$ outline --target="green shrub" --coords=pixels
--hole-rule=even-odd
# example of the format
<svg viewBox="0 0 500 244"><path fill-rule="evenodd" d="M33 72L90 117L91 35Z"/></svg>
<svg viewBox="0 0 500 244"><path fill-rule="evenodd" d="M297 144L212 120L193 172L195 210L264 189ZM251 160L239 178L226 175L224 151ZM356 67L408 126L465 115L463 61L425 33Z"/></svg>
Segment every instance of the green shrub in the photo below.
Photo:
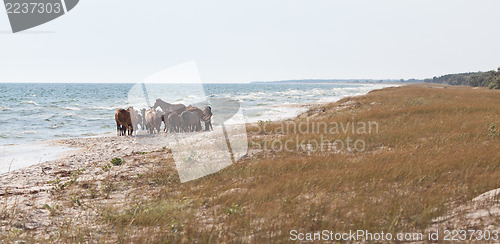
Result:
<svg viewBox="0 0 500 244"><path fill-rule="evenodd" d="M118 166L123 164L123 160L120 158L113 158L111 161L111 162L114 166Z"/></svg>
<svg viewBox="0 0 500 244"><path fill-rule="evenodd" d="M494 124L492 122L490 125L489 123L489 127L488 129L489 133L488 136L490 137L499 136L500 134L500 132L496 129Z"/></svg>

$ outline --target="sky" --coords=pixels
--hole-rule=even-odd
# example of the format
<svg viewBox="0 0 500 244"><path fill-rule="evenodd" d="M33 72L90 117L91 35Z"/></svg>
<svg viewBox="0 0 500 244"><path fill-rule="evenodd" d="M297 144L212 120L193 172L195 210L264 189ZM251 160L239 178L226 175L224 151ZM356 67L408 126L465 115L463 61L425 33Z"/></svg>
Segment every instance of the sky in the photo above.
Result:
<svg viewBox="0 0 500 244"><path fill-rule="evenodd" d="M426 78L451 73L492 70L500 66L500 14L500 1L496 0L433 0L344 0L230 1L191 1L165 1L81 0L77 6L65 15L45 24L23 32L12 34L6 12L0 10L0 82L138 82L157 72L182 63L195 61L203 82L242 82L299 79L395 79Z"/></svg>

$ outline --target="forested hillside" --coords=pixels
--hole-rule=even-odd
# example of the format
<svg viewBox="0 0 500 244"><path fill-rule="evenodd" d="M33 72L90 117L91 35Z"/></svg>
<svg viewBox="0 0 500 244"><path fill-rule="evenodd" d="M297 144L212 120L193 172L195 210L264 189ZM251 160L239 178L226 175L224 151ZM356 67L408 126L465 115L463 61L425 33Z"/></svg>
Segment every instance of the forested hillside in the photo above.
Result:
<svg viewBox="0 0 500 244"><path fill-rule="evenodd" d="M500 89L500 68L496 71L494 70L486 72L474 72L470 73L450 74L445 75L438 77L434 77L431 79L425 79L424 82L431 83L442 83L454 85L464 85L476 87L487 87L491 89Z"/></svg>

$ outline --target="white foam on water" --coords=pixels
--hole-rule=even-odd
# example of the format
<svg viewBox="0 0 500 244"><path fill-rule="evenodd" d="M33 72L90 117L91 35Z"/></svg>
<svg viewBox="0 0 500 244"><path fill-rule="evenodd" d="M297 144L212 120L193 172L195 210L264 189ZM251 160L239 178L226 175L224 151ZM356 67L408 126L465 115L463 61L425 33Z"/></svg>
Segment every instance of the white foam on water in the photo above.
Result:
<svg viewBox="0 0 500 244"><path fill-rule="evenodd" d="M295 89L289 89L286 91L282 91L274 92L265 96L262 94L258 94L268 98L261 102L259 106L247 107L242 108L248 122L268 121L269 120L274 121L294 118L302 113L307 111L309 109L303 105L324 104L334 102L346 97L364 95L373 90L389 87L400 86L397 84L364 84L357 87L344 87L322 88L315 88L303 91ZM271 101L268 97L273 97L279 99L278 102ZM307 97L307 101L301 102L297 100ZM296 99L295 102L289 102L290 100Z"/></svg>
<svg viewBox="0 0 500 244"><path fill-rule="evenodd" d="M69 110L76 110L74 111L82 110L80 108L72 107L62 107L62 109Z"/></svg>
<svg viewBox="0 0 500 244"><path fill-rule="evenodd" d="M307 111L307 108L302 106L290 104L285 104L281 105L276 105L266 106L266 109L259 108L258 111L251 112L248 110L243 110L246 117L247 122L250 123L261 121L269 121L267 120L275 121L294 118L302 113Z"/></svg>
<svg viewBox="0 0 500 244"><path fill-rule="evenodd" d="M24 101L26 102L22 102L22 104L31 104L37 106L39 106L39 104L33 101Z"/></svg>

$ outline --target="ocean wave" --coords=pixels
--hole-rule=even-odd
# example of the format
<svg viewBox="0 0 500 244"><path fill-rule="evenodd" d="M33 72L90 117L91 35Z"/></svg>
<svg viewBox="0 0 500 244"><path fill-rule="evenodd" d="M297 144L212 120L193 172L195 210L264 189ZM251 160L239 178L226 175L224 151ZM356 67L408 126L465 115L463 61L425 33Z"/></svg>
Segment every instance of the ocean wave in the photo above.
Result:
<svg viewBox="0 0 500 244"><path fill-rule="evenodd" d="M36 134L37 132L33 130L28 130L30 131L23 131L22 134Z"/></svg>
<svg viewBox="0 0 500 244"><path fill-rule="evenodd" d="M20 103L23 104L31 104L37 106L39 106L39 104L33 101L24 101Z"/></svg>
<svg viewBox="0 0 500 244"><path fill-rule="evenodd" d="M76 111L81 110L80 108L72 107L62 107L62 109L68 110L72 110Z"/></svg>
<svg viewBox="0 0 500 244"><path fill-rule="evenodd" d="M92 110L115 110L119 109L123 107L126 107L124 106L116 106L106 107L102 106L99 106L95 107L90 107L87 109Z"/></svg>
<svg viewBox="0 0 500 244"><path fill-rule="evenodd" d="M175 99L173 103L179 103L183 104L188 105L205 102L206 100L205 98L201 98L197 96L189 96L187 97Z"/></svg>
<svg viewBox="0 0 500 244"><path fill-rule="evenodd" d="M264 92L253 92L251 93L239 95L234 96L233 94L228 94L223 97L227 98L230 98L238 100L254 100L256 99L268 97L271 94Z"/></svg>
<svg viewBox="0 0 500 244"><path fill-rule="evenodd" d="M311 94L316 95L323 95L328 94L328 90L321 89L317 88L314 88L316 89L312 89L311 92L310 90Z"/></svg>
<svg viewBox="0 0 500 244"><path fill-rule="evenodd" d="M294 106L288 105L290 106L282 106L280 107L276 106L266 108L266 109L250 112L243 110L243 113L246 117L247 122L254 122L271 120L273 121L293 118L306 111L307 111L307 108L298 106Z"/></svg>
<svg viewBox="0 0 500 244"><path fill-rule="evenodd" d="M79 117L84 118L84 119L93 121L98 120L106 120L110 118L99 118L93 117L87 118L83 116L79 116Z"/></svg>
<svg viewBox="0 0 500 244"><path fill-rule="evenodd" d="M0 111L11 111L12 109L12 108L0 106Z"/></svg>
<svg viewBox="0 0 500 244"><path fill-rule="evenodd" d="M296 95L300 95L308 92L306 91L292 89L288 89L290 90L275 92L274 94L283 96Z"/></svg>
<svg viewBox="0 0 500 244"><path fill-rule="evenodd" d="M62 122L58 124L54 124L50 126L52 127L49 128L54 129L60 128L64 126L64 123Z"/></svg>

